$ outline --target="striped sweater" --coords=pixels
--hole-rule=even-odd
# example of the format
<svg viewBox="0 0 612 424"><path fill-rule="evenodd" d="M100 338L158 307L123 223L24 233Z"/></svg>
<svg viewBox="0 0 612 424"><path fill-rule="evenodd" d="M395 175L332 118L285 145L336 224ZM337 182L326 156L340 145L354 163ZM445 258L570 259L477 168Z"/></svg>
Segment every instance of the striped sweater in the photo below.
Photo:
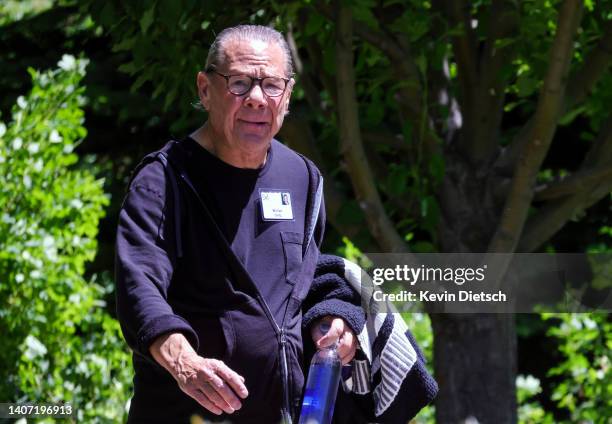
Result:
<svg viewBox="0 0 612 424"><path fill-rule="evenodd" d="M333 255L320 255L312 287L303 305L303 328L307 329L311 323L326 315L336 315L342 317L357 335L360 346L350 368L344 367L342 385L344 390L340 391L334 421L356 423L356 411L362 412L362 422L405 423L414 417L420 410L434 399L439 388L425 368L425 359L414 338L401 317L390 305L382 305L372 299L372 283L361 279L366 275L359 266L348 260Z"/></svg>

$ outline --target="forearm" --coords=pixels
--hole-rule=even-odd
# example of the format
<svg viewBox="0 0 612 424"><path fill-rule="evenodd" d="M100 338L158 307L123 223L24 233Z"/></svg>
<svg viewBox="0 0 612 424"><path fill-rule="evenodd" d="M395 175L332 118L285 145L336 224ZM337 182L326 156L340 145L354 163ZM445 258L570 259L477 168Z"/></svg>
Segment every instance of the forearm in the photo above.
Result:
<svg viewBox="0 0 612 424"><path fill-rule="evenodd" d="M150 357L150 345L161 335L181 332L197 350L198 344L197 335L189 323L182 317L176 314L168 302L167 295L174 270L175 255L172 247L173 243L165 243L163 228L165 202L148 189L138 186L132 188L126 197L120 213L117 232L116 265L116 287L117 313L126 341L134 351L146 357ZM163 168L158 171L163 175Z"/></svg>

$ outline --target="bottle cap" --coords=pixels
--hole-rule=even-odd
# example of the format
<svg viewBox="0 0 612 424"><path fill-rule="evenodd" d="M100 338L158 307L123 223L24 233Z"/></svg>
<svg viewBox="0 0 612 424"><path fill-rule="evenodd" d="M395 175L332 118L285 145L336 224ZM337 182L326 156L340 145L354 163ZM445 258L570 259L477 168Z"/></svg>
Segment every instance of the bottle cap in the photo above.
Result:
<svg viewBox="0 0 612 424"><path fill-rule="evenodd" d="M327 322L321 322L319 325L319 331L323 334L327 334L331 327L331 324ZM321 348L322 349L332 349L337 350L339 343L339 339L332 344L328 346Z"/></svg>
<svg viewBox="0 0 612 424"><path fill-rule="evenodd" d="M323 322L319 324L319 330L324 334L326 334L329 330L331 328L331 324L326 322Z"/></svg>

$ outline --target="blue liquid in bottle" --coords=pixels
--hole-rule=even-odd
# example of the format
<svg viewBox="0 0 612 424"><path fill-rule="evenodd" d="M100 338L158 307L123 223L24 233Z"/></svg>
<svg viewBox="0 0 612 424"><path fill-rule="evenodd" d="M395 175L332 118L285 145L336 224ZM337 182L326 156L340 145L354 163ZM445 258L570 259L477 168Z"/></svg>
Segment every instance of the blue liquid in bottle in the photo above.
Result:
<svg viewBox="0 0 612 424"><path fill-rule="evenodd" d="M320 350L315 354L310 366L304 395L299 424L330 424L333 416L334 407L340 379L341 371L341 361L338 355L336 345Z"/></svg>

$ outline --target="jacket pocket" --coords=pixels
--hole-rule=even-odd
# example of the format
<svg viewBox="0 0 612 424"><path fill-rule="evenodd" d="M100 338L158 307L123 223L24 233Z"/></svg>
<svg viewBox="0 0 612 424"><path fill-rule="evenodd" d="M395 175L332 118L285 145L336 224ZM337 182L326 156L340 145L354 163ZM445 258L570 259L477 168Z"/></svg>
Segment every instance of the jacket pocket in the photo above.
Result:
<svg viewBox="0 0 612 424"><path fill-rule="evenodd" d="M213 358L225 361L230 357L234 346L235 337L231 319L227 316L227 312L219 311L217 315L199 315L191 316L188 320L196 332L199 342L198 355L207 358Z"/></svg>
<svg viewBox="0 0 612 424"><path fill-rule="evenodd" d="M285 270L286 280L289 284L294 285L298 282L301 271L302 263L302 256L303 234L295 232L289 232L283 231L281 233L285 262Z"/></svg>
<svg viewBox="0 0 612 424"><path fill-rule="evenodd" d="M266 423L279 422L279 412L281 407L282 391L279 363L279 343L274 328L257 300L253 299L228 311L227 317L235 330L235 338L236 342L231 355L225 362L233 370L246 379L245 383L250 395L242 401L242 408L231 415L232 421L241 422Z"/></svg>

